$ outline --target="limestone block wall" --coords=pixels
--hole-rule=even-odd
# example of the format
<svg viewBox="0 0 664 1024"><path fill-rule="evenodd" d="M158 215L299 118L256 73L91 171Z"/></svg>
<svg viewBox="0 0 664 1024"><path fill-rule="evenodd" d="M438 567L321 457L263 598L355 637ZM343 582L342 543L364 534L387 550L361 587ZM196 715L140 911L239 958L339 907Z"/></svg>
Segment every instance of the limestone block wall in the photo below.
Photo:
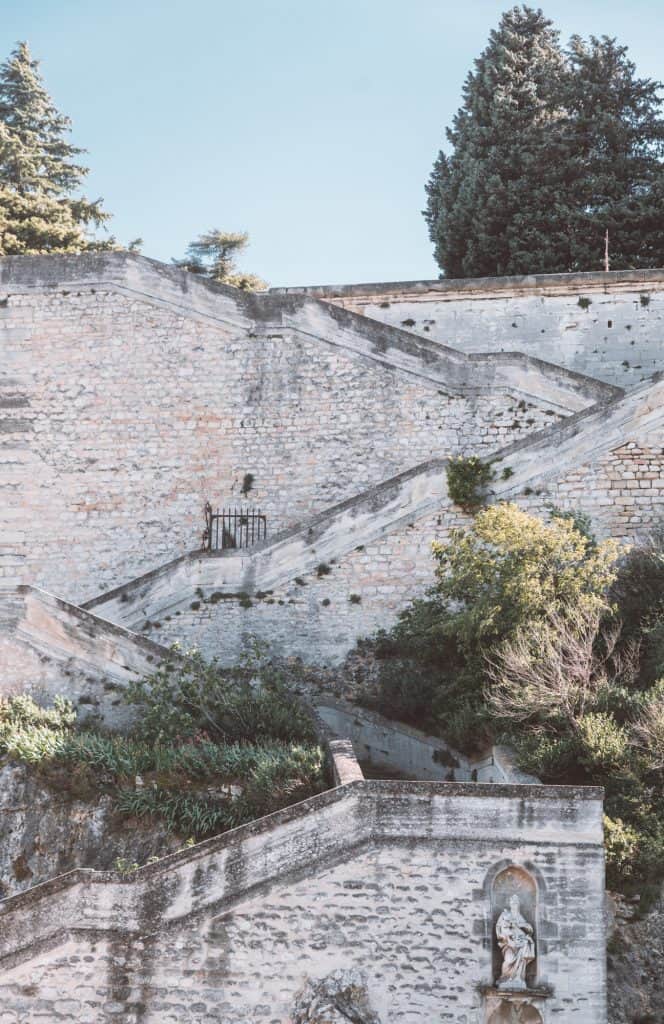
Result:
<svg viewBox="0 0 664 1024"><path fill-rule="evenodd" d="M167 643L179 640L231 661L239 655L245 638L252 634L266 638L277 652L330 666L339 664L358 639L390 626L406 603L423 594L433 582L432 539L444 540L453 528L471 521L447 498L444 465L435 460L320 519L311 535L306 531L242 558L236 555L183 562L94 603L94 611ZM632 389L624 398L562 423L557 429L501 450L496 456L492 499L516 501L541 516L553 505L589 512L599 536L631 537L659 519L663 501L661 436L664 428L664 382L658 381ZM622 480L625 457L629 457L633 479ZM651 457L633 456L647 450Z"/></svg>
<svg viewBox="0 0 664 1024"><path fill-rule="evenodd" d="M20 586L14 589L0 589L0 694L29 693L38 701L50 701L56 696L64 696L76 705L81 719L93 714L102 717L108 725L121 728L130 722L130 711L118 694L131 681L151 673L167 652L155 642L83 610L36 588Z"/></svg>
<svg viewBox="0 0 664 1024"><path fill-rule="evenodd" d="M608 392L595 383L521 358L469 360L463 355L305 297L248 296L233 289L215 288L182 273L134 257L18 258L0 261L0 408L3 446L1 579L36 584L78 603L200 545L205 499L216 505L250 503L266 512L270 535L433 455L490 451L591 404ZM241 494L248 474L253 478L249 494Z"/></svg>
<svg viewBox="0 0 664 1024"><path fill-rule="evenodd" d="M469 353L519 351L626 388L664 368L664 270L652 270L463 280L403 282L272 290L278 293L306 293Z"/></svg>
<svg viewBox="0 0 664 1024"><path fill-rule="evenodd" d="M600 790L559 787L423 783L356 782L144 868L128 880L81 870L3 902L0 939L2 1011L6 1024L71 1023L176 1024L286 1024L304 987L338 970L364 971L371 1007L381 1024L411 1024L450 1019L459 1024L485 1024L496 969L494 935L499 878L527 879L533 894L528 906L537 941L536 991L527 997L546 1024L556 1021L604 1024L606 1014L603 897L604 882Z"/></svg>

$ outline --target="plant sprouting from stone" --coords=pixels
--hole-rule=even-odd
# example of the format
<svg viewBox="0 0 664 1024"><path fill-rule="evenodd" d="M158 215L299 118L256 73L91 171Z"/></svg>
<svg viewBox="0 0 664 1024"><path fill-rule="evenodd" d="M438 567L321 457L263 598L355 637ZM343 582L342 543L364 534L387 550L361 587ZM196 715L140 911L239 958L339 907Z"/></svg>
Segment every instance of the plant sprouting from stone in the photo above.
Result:
<svg viewBox="0 0 664 1024"><path fill-rule="evenodd" d="M248 291L261 291L267 288L267 283L255 275L239 271L236 263L238 256L248 247L249 237L246 232L229 232L214 228L204 233L190 243L183 259L173 261L178 267L196 275L203 276L216 283L228 285Z"/></svg>
<svg viewBox="0 0 664 1024"><path fill-rule="evenodd" d="M485 497L486 489L494 475L491 464L476 456L459 456L450 458L447 465L447 477L448 493L453 503L459 506L466 511L473 512L481 506Z"/></svg>

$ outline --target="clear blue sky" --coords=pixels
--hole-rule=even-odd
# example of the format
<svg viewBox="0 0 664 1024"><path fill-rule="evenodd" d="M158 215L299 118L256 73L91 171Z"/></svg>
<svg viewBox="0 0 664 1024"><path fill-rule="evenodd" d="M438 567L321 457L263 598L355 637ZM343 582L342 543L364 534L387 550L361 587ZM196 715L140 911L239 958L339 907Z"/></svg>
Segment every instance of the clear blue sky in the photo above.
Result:
<svg viewBox="0 0 664 1024"><path fill-rule="evenodd" d="M438 276L421 211L424 181L459 101L463 79L509 0L400 0L253 0L233 3L223 0L0 0L0 41L3 60L17 39L28 39L57 105L73 119L75 141L89 150L89 195L102 197L114 217L112 229L121 241L143 236L145 255L165 260L182 255L188 240L210 227L249 231L252 242L242 265L276 285L426 278ZM664 78L661 0L553 0L542 7L567 39L572 32L614 35L627 45L641 75Z"/></svg>

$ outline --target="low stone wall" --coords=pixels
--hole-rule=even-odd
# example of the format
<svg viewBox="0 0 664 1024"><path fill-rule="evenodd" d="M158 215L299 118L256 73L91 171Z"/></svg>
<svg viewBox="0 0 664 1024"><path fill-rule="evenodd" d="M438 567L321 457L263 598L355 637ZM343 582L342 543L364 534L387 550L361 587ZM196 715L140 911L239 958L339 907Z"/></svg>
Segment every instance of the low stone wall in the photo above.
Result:
<svg viewBox="0 0 664 1024"><path fill-rule="evenodd" d="M0 694L28 693L41 700L48 700L59 694L75 703L81 719L90 715L101 716L108 725L121 728L131 720L131 713L118 694L129 681L150 674L167 652L165 647L36 588L20 586L0 591Z"/></svg>
<svg viewBox="0 0 664 1024"><path fill-rule="evenodd" d="M396 282L272 290L281 295L306 294L469 353L501 353L518 351L626 388L664 369L664 270L651 270L538 275L522 277Z"/></svg>
<svg viewBox="0 0 664 1024"><path fill-rule="evenodd" d="M122 1022L126 1024L272 1023L289 1020L304 988L339 971L361 971L372 1010L382 1024L396 1024L441 1018L480 1024L489 1004L509 1015L513 1004L493 988L499 955L492 931L509 893L520 893L521 907L535 930L537 958L529 992L514 997L530 1006L528 1021L604 1024L606 1018L601 791L591 789L428 783L355 782L137 871L129 880L80 870L0 903L3 1024Z"/></svg>
<svg viewBox="0 0 664 1024"><path fill-rule="evenodd" d="M344 701L325 698L317 700L316 706L321 719L336 735L348 737L357 758L362 762L387 772L394 771L404 779L460 782L540 784L541 779L519 770L514 751L505 746L493 745L483 758L471 760L453 748L439 737L429 735L408 725L388 719L372 710Z"/></svg>

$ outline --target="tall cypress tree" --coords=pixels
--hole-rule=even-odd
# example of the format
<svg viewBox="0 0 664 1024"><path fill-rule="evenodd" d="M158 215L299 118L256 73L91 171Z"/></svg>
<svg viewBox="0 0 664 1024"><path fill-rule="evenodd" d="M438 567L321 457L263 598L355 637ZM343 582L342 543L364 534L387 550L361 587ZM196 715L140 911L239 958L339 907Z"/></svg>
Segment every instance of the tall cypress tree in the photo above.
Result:
<svg viewBox="0 0 664 1024"><path fill-rule="evenodd" d="M551 232L551 208L557 204L560 191L559 172L559 83L564 61L555 30L542 13L524 6L507 11L465 81L463 103L446 135L453 148L450 157L440 154L429 182L426 216L439 265L451 277L533 272L548 269L559 261L559 249L566 246L564 231ZM539 253L534 267L532 252Z"/></svg>
<svg viewBox="0 0 664 1024"><path fill-rule="evenodd" d="M662 158L663 123L659 110L658 83L635 77L635 68L614 40L592 38L588 44L574 36L568 51L562 52L555 29L542 13L524 6L507 11L465 82L463 104L446 136L453 147L449 156L439 154L426 187L427 207L424 211L439 267L450 277L599 269L603 265L604 233L609 230L612 267L663 265L664 237Z"/></svg>
<svg viewBox="0 0 664 1024"><path fill-rule="evenodd" d="M78 252L83 250L114 247L114 240L94 241L85 233L91 226L98 227L111 216L101 210L101 200L91 202L77 194L88 170L76 161L83 151L68 143L71 121L58 112L44 87L37 61L32 58L27 44L21 41L0 69L0 255L16 255L61 252Z"/></svg>
<svg viewBox="0 0 664 1024"><path fill-rule="evenodd" d="M636 67L627 56L627 47L618 46L615 39L590 37L589 43L574 35L569 44L565 99L568 116L569 151L576 166L575 187L575 218L572 242L572 269L591 269L600 266L605 234L609 232L609 253L613 269L664 266L664 120L661 114L660 83L636 77Z"/></svg>

